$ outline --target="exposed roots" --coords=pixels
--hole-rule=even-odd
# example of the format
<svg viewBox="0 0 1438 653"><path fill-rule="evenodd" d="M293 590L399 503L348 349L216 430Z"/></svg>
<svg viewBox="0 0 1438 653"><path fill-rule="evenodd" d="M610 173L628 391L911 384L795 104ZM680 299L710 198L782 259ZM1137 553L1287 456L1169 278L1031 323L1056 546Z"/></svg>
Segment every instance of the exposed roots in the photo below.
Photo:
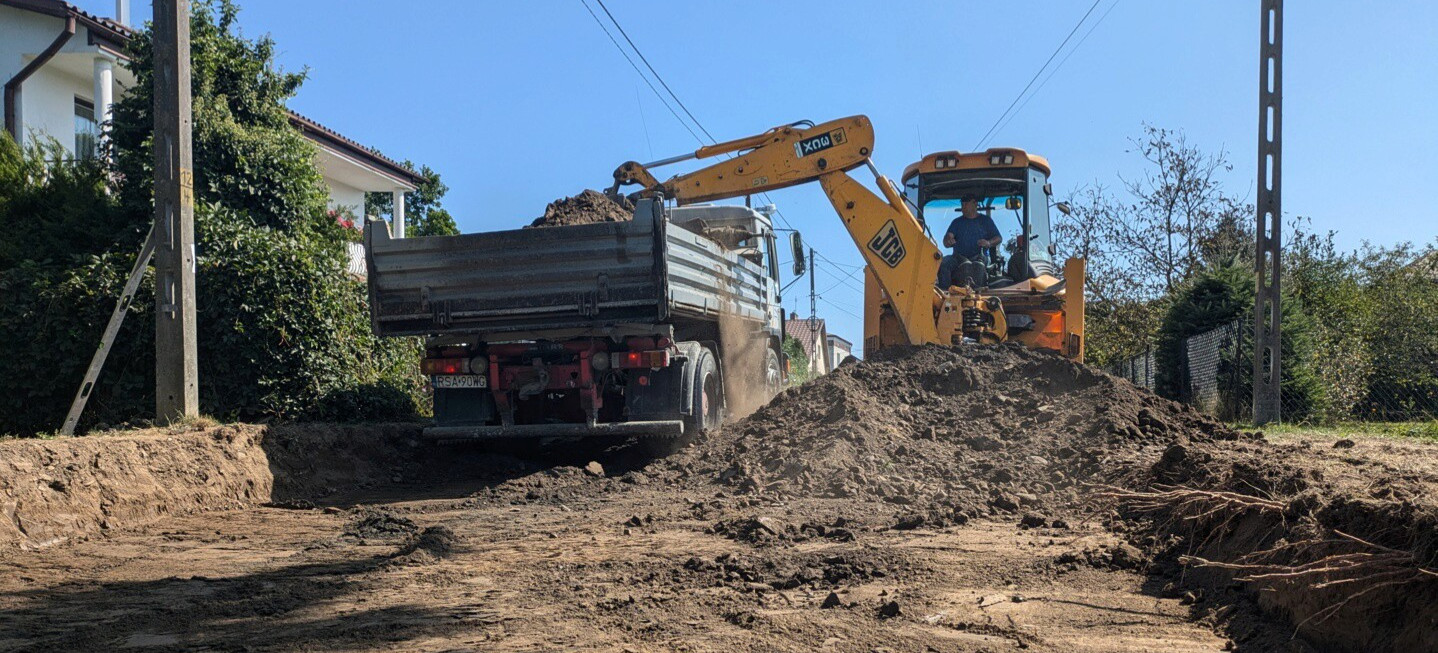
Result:
<svg viewBox="0 0 1438 653"><path fill-rule="evenodd" d="M1102 486L1097 496L1117 500L1126 507L1141 512L1165 514L1173 521L1190 523L1195 526L1212 527L1212 531L1222 531L1236 518L1249 513L1268 513L1282 515L1287 509L1286 504L1275 501L1238 493L1167 486L1155 486L1155 491L1136 491L1110 486Z"/></svg>
<svg viewBox="0 0 1438 653"><path fill-rule="evenodd" d="M1438 572L1422 567L1412 553L1378 545L1334 529L1333 536L1283 544L1244 556L1234 563L1209 560L1194 556L1180 556L1179 562L1189 566L1222 569L1238 572L1234 580L1263 585L1270 588L1282 584L1291 584L1308 590L1317 591L1333 588L1339 593L1335 601L1299 622L1299 628L1310 621L1321 622L1333 616L1351 601L1383 589L1438 577ZM1272 563L1276 557L1305 562Z"/></svg>

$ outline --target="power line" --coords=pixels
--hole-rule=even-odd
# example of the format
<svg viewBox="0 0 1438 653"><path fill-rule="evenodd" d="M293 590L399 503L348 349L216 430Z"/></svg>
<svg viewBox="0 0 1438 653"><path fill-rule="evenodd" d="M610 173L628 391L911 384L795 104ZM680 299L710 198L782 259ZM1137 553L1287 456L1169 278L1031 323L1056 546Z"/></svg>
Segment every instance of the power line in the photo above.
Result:
<svg viewBox="0 0 1438 653"><path fill-rule="evenodd" d="M1075 45L1043 79L1035 89L1023 101L994 133L993 136L997 137L1022 111L1031 100L1040 93L1047 84L1057 73L1077 50L1081 48L1095 30L1100 26L1121 0L1115 0Z"/></svg>
<svg viewBox="0 0 1438 653"><path fill-rule="evenodd" d="M1092 13L1102 0L1095 0L1088 10L1040 68L1005 110L972 149L977 151L984 143L1044 71Z"/></svg>
<svg viewBox="0 0 1438 653"><path fill-rule="evenodd" d="M819 299L830 305L833 308L854 318L862 320L862 316L842 307L833 301L820 297Z"/></svg>
<svg viewBox="0 0 1438 653"><path fill-rule="evenodd" d="M612 34L584 0L579 0L616 48L651 90L661 101L669 111L694 138L703 144L703 139L680 117L678 113L639 68L635 62L612 35Z"/></svg>
<svg viewBox="0 0 1438 653"><path fill-rule="evenodd" d="M654 76L700 130L713 142L718 142L702 125L672 90L633 42L619 23L607 8L602 0L595 0L610 19L624 38Z"/></svg>

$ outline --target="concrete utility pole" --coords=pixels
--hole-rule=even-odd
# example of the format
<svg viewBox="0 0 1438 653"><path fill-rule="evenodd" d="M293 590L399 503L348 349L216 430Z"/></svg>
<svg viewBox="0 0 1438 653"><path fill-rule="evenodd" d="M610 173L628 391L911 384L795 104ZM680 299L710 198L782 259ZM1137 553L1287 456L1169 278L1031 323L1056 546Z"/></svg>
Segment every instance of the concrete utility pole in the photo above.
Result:
<svg viewBox="0 0 1438 653"><path fill-rule="evenodd" d="M153 5L154 45L154 117L156 268L156 417L161 423L198 415L192 153L191 146L190 0L155 0Z"/></svg>
<svg viewBox="0 0 1438 653"><path fill-rule="evenodd" d="M1256 297L1253 315L1253 420L1256 426L1281 420L1281 325L1280 296L1281 264L1282 40L1282 0L1262 0L1259 103L1258 175L1256 246Z"/></svg>
<svg viewBox="0 0 1438 653"><path fill-rule="evenodd" d="M815 250L810 248L809 256L810 300L810 321L816 319L817 315L817 311L815 283L815 276L816 270L814 266Z"/></svg>

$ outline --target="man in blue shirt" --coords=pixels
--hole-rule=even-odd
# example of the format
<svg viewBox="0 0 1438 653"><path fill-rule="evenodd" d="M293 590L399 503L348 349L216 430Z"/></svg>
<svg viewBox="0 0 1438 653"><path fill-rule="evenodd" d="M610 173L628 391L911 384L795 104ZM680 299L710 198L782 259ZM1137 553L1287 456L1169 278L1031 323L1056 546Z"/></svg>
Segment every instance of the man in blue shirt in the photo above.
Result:
<svg viewBox="0 0 1438 653"><path fill-rule="evenodd" d="M938 287L946 289L951 286L967 286L971 280L976 285L983 285L986 281L980 254L983 249L994 247L1002 242L1002 236L989 215L979 215L977 199L967 199L962 201L962 215L951 223L943 237L943 245L952 249L953 253L942 259L936 283Z"/></svg>

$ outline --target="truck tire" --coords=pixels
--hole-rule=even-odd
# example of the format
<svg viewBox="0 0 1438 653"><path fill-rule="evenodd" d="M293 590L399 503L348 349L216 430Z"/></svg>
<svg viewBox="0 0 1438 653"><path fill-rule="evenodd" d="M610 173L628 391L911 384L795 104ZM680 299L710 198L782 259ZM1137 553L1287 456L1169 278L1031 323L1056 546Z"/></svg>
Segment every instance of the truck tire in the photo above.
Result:
<svg viewBox="0 0 1438 653"><path fill-rule="evenodd" d="M690 399L691 413L685 420L686 435L694 435L716 427L722 422L722 384L715 358L708 348L699 348L692 369L694 373Z"/></svg>
<svg viewBox="0 0 1438 653"><path fill-rule="evenodd" d="M773 347L766 348L765 371L765 387L766 393L765 402L773 398L783 389L784 377L779 355Z"/></svg>

